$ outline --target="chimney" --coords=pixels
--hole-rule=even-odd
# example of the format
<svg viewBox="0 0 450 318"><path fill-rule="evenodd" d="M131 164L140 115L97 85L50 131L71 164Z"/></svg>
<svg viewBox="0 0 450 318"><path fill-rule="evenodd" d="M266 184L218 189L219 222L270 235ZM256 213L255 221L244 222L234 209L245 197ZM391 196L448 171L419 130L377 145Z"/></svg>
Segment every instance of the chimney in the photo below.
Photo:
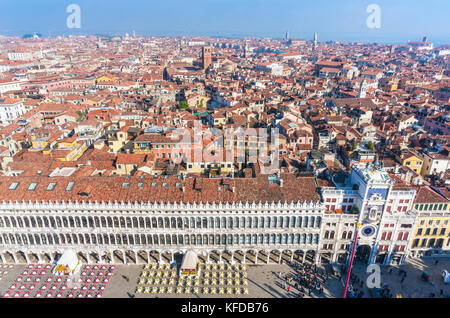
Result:
<svg viewBox="0 0 450 318"><path fill-rule="evenodd" d="M182 190L182 192L185 192L185 187L183 185Z"/></svg>
<svg viewBox="0 0 450 318"><path fill-rule="evenodd" d="M235 193L235 187L233 185L232 190L232 192Z"/></svg>
<svg viewBox="0 0 450 318"><path fill-rule="evenodd" d="M280 183L279 184L281 189L283 186L284 180L282 179L279 180Z"/></svg>

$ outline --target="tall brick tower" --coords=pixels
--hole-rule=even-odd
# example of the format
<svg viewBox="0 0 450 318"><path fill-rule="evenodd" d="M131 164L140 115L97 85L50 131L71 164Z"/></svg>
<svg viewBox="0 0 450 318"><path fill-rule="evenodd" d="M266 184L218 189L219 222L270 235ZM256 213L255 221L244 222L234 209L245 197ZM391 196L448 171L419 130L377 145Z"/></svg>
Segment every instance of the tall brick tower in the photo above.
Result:
<svg viewBox="0 0 450 318"><path fill-rule="evenodd" d="M211 55L212 49L210 46L206 46L202 48L202 64L203 70L205 70L211 65L212 61L212 59Z"/></svg>

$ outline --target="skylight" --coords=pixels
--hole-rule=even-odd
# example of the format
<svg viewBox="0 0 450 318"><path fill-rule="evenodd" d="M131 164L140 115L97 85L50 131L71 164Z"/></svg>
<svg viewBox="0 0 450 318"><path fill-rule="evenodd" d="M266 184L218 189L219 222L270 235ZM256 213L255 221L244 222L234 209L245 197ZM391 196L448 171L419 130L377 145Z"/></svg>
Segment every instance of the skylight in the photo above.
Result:
<svg viewBox="0 0 450 318"><path fill-rule="evenodd" d="M10 185L9 190L15 190L19 184L18 182L14 182Z"/></svg>
<svg viewBox="0 0 450 318"><path fill-rule="evenodd" d="M57 183L53 182L49 183L49 184L47 188L47 191L51 191L55 189Z"/></svg>
<svg viewBox="0 0 450 318"><path fill-rule="evenodd" d="M31 191L35 190L38 184L38 183L33 182L33 183L30 184L28 188L29 191Z"/></svg>
<svg viewBox="0 0 450 318"><path fill-rule="evenodd" d="M69 182L66 188L66 191L71 191L73 189L75 182L71 181L72 182Z"/></svg>

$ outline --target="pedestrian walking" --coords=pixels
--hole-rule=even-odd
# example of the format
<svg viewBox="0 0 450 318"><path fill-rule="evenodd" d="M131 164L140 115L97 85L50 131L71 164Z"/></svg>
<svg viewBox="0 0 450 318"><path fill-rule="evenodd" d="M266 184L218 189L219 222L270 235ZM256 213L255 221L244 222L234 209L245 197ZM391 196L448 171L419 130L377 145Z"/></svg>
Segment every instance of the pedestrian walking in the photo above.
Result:
<svg viewBox="0 0 450 318"><path fill-rule="evenodd" d="M290 286L288 286L287 288L288 294L290 291Z"/></svg>
<svg viewBox="0 0 450 318"><path fill-rule="evenodd" d="M389 274L392 274L393 268L390 268L389 270Z"/></svg>
<svg viewBox="0 0 450 318"><path fill-rule="evenodd" d="M436 266L438 264L438 260L436 260L435 263Z"/></svg>
<svg viewBox="0 0 450 318"><path fill-rule="evenodd" d="M440 289L440 297L444 296L443 295L443 289Z"/></svg>

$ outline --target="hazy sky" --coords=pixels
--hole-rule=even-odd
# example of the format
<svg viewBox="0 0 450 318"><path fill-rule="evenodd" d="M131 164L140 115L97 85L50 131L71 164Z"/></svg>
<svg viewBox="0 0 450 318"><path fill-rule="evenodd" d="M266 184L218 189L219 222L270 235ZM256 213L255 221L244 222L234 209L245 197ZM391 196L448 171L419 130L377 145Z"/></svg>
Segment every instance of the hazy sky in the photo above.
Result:
<svg viewBox="0 0 450 318"><path fill-rule="evenodd" d="M121 35L135 31L139 35L205 35L277 37L284 37L285 32L289 29L291 37L311 39L314 32L318 33L319 41L337 40L403 43L408 40L419 40L426 35L435 43L450 43L450 0L271 0L85 0L0 0L0 34L17 35L33 32L38 32L45 36L52 35L87 34L104 33ZM73 3L81 6L81 29L67 29L66 20L69 15L66 11L67 6ZM369 15L366 11L368 4L378 4L381 9L381 29L369 29L365 23Z"/></svg>

